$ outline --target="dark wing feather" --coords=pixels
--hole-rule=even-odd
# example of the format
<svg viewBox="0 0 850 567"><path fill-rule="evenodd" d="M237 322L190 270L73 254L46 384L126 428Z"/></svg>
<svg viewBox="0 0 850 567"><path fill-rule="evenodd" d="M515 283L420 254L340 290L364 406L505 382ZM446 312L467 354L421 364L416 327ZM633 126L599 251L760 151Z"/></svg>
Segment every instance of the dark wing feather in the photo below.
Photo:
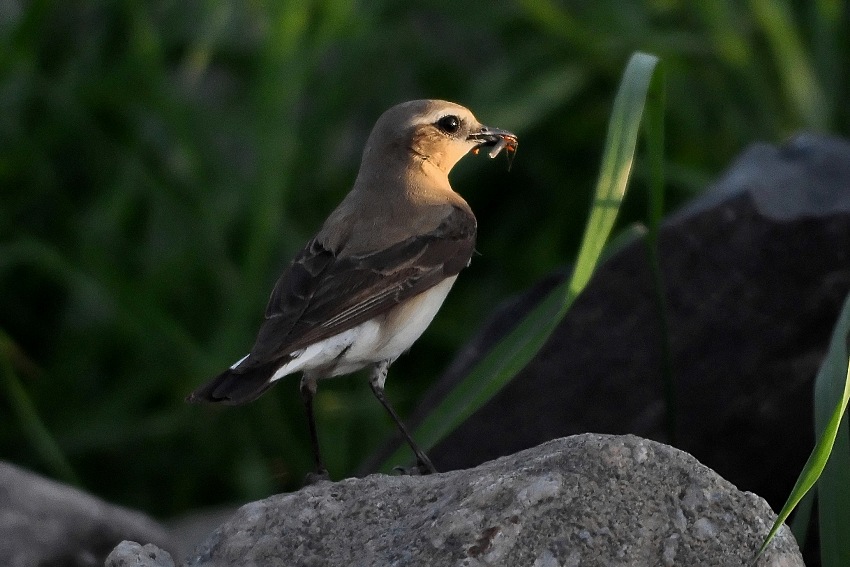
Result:
<svg viewBox="0 0 850 567"><path fill-rule="evenodd" d="M454 206L452 211L436 229L428 233L414 236L377 252L338 258L314 239L299 255L276 283L266 310L266 317L250 356L238 369L249 368L282 358L313 343L352 328L389 310L403 301L427 290L447 278L455 275L468 265L475 244L476 222L472 213Z"/></svg>

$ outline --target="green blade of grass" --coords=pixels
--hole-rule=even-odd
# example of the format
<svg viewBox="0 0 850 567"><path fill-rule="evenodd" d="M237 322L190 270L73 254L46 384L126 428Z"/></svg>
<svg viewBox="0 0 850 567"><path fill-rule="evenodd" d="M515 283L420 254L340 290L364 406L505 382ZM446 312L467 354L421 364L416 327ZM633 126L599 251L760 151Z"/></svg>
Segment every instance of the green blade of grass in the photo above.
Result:
<svg viewBox="0 0 850 567"><path fill-rule="evenodd" d="M669 321L659 255L659 233L663 214L664 192L664 159L663 161L665 91L663 87L664 75L662 67L658 69L648 95L651 103L647 105L645 123L649 189L648 212L648 232L645 240L649 267L652 279L659 325L661 364L660 371L662 378L665 407L665 426L669 444L676 444L677 399L672 367L672 353L670 341Z"/></svg>
<svg viewBox="0 0 850 567"><path fill-rule="evenodd" d="M850 474L850 440L846 408L850 399L850 323L850 296L848 296L839 322L834 332L829 351L815 382L815 433L824 432L823 436L832 435L832 452L828 457L817 485L819 531L822 566L827 567L850 565L850 547L847 543L850 539L850 484L847 479ZM838 430L832 433L836 421Z"/></svg>
<svg viewBox="0 0 850 567"><path fill-rule="evenodd" d="M809 492L803 498L797 506L790 527L800 549L805 548L814 504L814 492Z"/></svg>
<svg viewBox="0 0 850 567"><path fill-rule="evenodd" d="M786 0L750 0L749 4L771 48L776 64L776 70L781 79L786 95L806 127L827 131L830 121L829 111L819 78L815 70L798 27L795 23L791 3Z"/></svg>
<svg viewBox="0 0 850 567"><path fill-rule="evenodd" d="M626 68L613 105L596 191L576 264L571 279L554 290L477 364L462 382L456 386L426 418L414 434L417 439L425 448L430 448L482 406L517 374L538 352L592 276L613 226L626 189L632 168L637 140L649 91L654 92L649 104L663 106L663 97L659 93L664 88L658 76L659 59L652 55L637 52L631 58ZM382 466L383 471L404 459L403 449L399 449ZM657 108L652 115L657 117L663 115L663 108ZM651 144L659 152L662 144Z"/></svg>
<svg viewBox="0 0 850 567"><path fill-rule="evenodd" d="M821 548L824 566L850 565L850 549L845 545L850 538L850 488L846 483L847 472L850 468L850 447L847 436L847 419L845 413L850 395L850 360L848 356L848 342L850 338L850 295L845 302L831 341L829 349L815 381L815 431L818 441L787 500L759 551L757 556L763 552L787 518L807 492L820 480L818 492L819 504Z"/></svg>
<svg viewBox="0 0 850 567"><path fill-rule="evenodd" d="M11 359L3 354L17 350L12 340L5 332L0 331L0 384L8 399L9 403L19 422L21 431L42 461L56 477L69 484L79 486L80 482L72 467L66 458L55 439L41 418L36 408L14 369Z"/></svg>

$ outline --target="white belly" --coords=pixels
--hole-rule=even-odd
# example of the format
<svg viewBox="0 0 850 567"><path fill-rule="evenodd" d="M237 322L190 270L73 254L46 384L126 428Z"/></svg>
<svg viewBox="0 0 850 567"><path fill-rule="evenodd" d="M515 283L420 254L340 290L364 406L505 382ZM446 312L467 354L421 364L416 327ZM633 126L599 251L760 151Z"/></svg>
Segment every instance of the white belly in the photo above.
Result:
<svg viewBox="0 0 850 567"><path fill-rule="evenodd" d="M387 313L363 323L353 328L308 346L290 361L275 372L271 381L296 372L316 372L319 377L331 377L354 372L370 364L385 360L393 361L410 347L421 335L431 322L444 301L457 276L454 276L397 306Z"/></svg>

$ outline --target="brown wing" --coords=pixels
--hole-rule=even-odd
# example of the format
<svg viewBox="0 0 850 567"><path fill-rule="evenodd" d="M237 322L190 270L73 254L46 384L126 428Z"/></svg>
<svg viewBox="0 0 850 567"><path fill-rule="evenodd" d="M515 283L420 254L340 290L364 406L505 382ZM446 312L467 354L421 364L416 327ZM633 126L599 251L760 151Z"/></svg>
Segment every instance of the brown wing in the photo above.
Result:
<svg viewBox="0 0 850 567"><path fill-rule="evenodd" d="M387 248L373 253L338 258L314 239L310 242L278 280L266 310L266 317L250 355L239 368L245 369L279 359L310 344L342 332L385 312L407 299L423 292L447 278L455 275L468 265L475 243L476 221L470 212L454 207L452 211L434 231L411 237Z"/></svg>

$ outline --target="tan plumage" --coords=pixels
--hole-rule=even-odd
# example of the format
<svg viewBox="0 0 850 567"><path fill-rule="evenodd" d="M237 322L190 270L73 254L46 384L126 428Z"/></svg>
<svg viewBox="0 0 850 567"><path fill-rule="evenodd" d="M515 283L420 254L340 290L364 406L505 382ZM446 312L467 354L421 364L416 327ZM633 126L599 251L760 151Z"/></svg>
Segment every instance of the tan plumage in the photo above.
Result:
<svg viewBox="0 0 850 567"><path fill-rule="evenodd" d="M372 365L371 386L414 448L422 470L434 471L425 454L418 450L382 394L387 367L419 337L438 310L458 273L468 264L475 245L476 220L467 203L450 187L448 175L455 163L473 148L507 142L507 150L516 151L515 135L482 126L468 109L447 101L418 100L391 107L378 120L367 141L359 172L351 191L327 219L318 233L300 252L274 286L256 342L247 356L190 395L188 400L240 404L254 399L283 375L303 371L301 389L307 408L317 468L324 475L312 418L312 399L319 379L352 372Z"/></svg>

